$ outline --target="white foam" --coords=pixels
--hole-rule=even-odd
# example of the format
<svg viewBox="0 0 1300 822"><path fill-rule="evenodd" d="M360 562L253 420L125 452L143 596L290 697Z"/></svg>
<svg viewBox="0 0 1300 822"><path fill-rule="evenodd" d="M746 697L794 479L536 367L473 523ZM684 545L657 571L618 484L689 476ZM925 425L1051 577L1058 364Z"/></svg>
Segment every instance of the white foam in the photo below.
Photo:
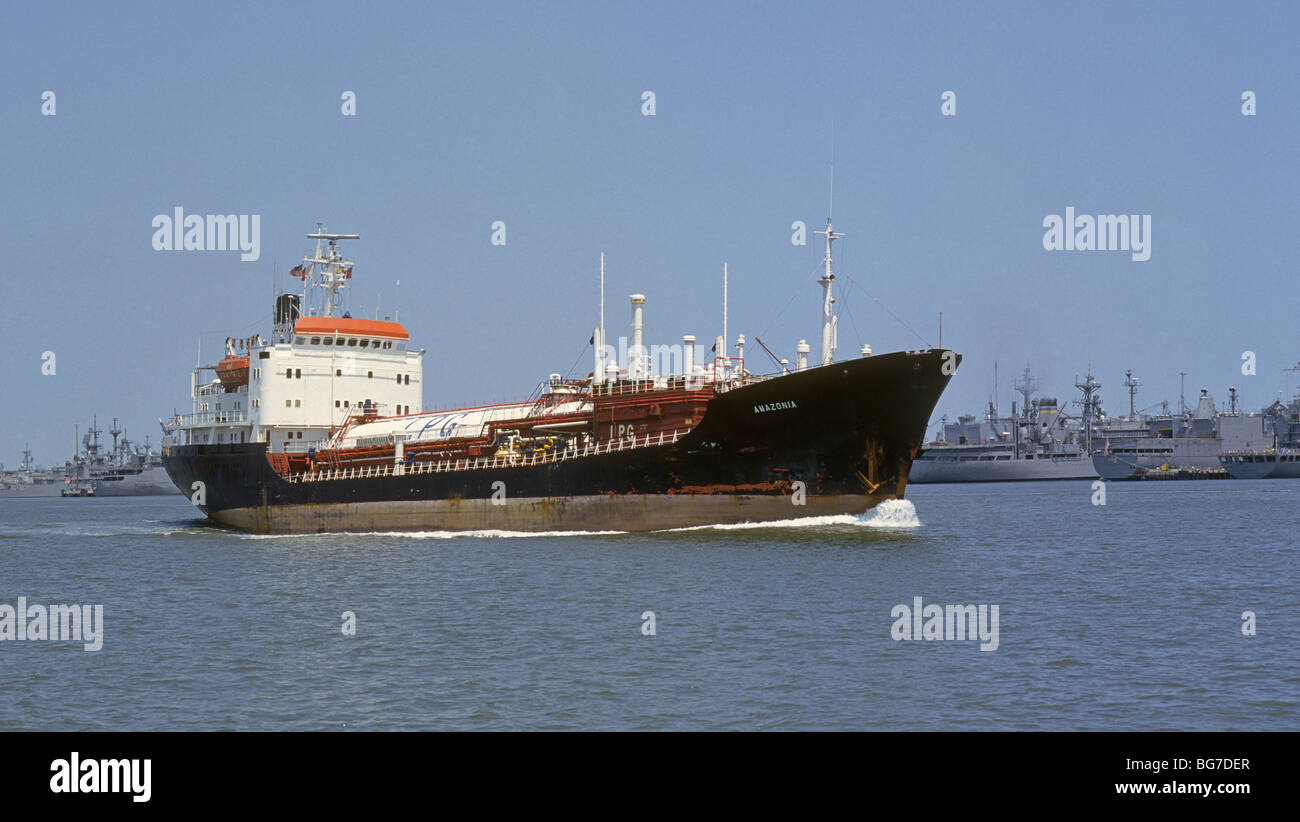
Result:
<svg viewBox="0 0 1300 822"><path fill-rule="evenodd" d="M915 507L911 501L904 499L897 500L887 500L879 504L865 515L865 519L861 520L860 524L867 527L890 529L907 529L919 527L921 523L917 516Z"/></svg>
<svg viewBox="0 0 1300 822"><path fill-rule="evenodd" d="M766 521L749 521L740 523L691 526L664 530L669 532L707 530L737 530L787 528L813 528L831 525L861 525L862 521L856 516L846 514L844 515L829 515Z"/></svg>
<svg viewBox="0 0 1300 822"><path fill-rule="evenodd" d="M905 529L918 527L922 524L917 517L914 505L909 500L886 500L861 516L847 514L814 516L779 520L696 526L666 530L672 531L715 530L782 529L815 528L830 526L864 527L890 529Z"/></svg>

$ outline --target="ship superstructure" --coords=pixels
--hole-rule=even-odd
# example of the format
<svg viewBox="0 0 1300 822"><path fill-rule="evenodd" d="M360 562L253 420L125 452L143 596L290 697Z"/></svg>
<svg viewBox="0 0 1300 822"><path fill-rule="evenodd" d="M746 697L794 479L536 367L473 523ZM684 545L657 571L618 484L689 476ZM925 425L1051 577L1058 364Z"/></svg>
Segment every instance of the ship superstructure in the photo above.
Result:
<svg viewBox="0 0 1300 822"><path fill-rule="evenodd" d="M1109 418L1102 409L1099 391L1101 385L1091 373L1075 384L1082 394L1080 416L1071 416L1054 396L1035 396L1039 387L1028 366L1013 385L1022 401L1013 403L1010 416L999 415L995 402L990 401L983 421L972 415L960 415L955 423L943 420L939 435L926 445L911 467L910 481L920 483L984 482L1088 479L1097 477L1091 457L1092 447L1104 438L1118 441L1143 435L1138 417Z"/></svg>
<svg viewBox="0 0 1300 822"><path fill-rule="evenodd" d="M29 446L24 446L23 457L17 469L6 470L0 465L0 498L59 497L67 481L68 467L41 468L36 464Z"/></svg>
<svg viewBox="0 0 1300 822"><path fill-rule="evenodd" d="M1102 440L1100 449L1094 448L1093 465L1104 480L1126 480L1178 470L1193 475L1221 472L1219 452L1261 448L1269 441L1261 414L1236 412L1236 387L1229 390L1232 396L1231 411L1220 412L1207 388L1202 388L1196 407L1178 414L1163 413L1143 418L1143 435L1117 442L1107 438Z"/></svg>
<svg viewBox="0 0 1300 822"><path fill-rule="evenodd" d="M1262 411L1262 443L1254 445L1228 445L1219 452L1220 465L1233 477L1240 479L1263 479L1300 478L1300 395L1287 403L1277 400ZM1300 371L1300 366L1287 370Z"/></svg>
<svg viewBox="0 0 1300 822"><path fill-rule="evenodd" d="M167 427L169 445L207 445L263 442L269 454L303 453L323 447L334 433L356 416L390 417L408 415L422 411L422 352L409 349L409 335L401 324L384 320L354 318L340 311L341 293L352 275L353 263L344 259L338 248L339 240L358 239L357 235L327 233L322 230L307 235L317 241L316 252L293 269L304 282L304 294L280 294L275 304L271 337L227 338L224 357L215 365L196 365L191 378L192 411L175 415Z"/></svg>
<svg viewBox="0 0 1300 822"><path fill-rule="evenodd" d="M158 496L175 494L176 490L168 478L159 452L150 445L148 437L141 445L127 437L125 428L119 426L118 418L114 418L107 433L113 438L111 447L101 444L100 437L104 432L95 416L81 441L81 447L73 462L69 475L69 488L64 489L64 496Z"/></svg>

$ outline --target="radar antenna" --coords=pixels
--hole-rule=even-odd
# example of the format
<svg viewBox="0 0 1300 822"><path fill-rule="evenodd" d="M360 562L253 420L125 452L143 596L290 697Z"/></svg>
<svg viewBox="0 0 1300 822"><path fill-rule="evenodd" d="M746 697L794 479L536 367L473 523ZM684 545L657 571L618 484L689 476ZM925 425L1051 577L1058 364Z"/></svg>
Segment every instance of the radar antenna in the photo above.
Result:
<svg viewBox="0 0 1300 822"><path fill-rule="evenodd" d="M1139 383L1138 379L1132 377L1132 371L1130 369L1125 371L1125 378L1124 385L1129 389L1130 403L1130 419L1136 418L1135 409L1135 397Z"/></svg>
<svg viewBox="0 0 1300 822"><path fill-rule="evenodd" d="M321 280L312 284L322 289L322 316L333 317L338 295L345 285L345 281L351 278L353 263L344 259L337 246L338 241L360 239L360 234L327 233L322 223L317 222L318 231L307 235L308 238L317 240L314 256L304 258L304 262L312 265L315 273L319 274ZM328 248L323 252L321 240L327 241Z"/></svg>

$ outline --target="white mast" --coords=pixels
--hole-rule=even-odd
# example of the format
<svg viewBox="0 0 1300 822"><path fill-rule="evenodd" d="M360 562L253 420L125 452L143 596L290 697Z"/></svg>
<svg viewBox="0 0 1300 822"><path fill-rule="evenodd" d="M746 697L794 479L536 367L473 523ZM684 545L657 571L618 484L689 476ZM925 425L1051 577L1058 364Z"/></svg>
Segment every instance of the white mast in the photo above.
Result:
<svg viewBox="0 0 1300 822"><path fill-rule="evenodd" d="M835 239L843 238L844 234L833 232L832 224L833 204L833 165L831 175L831 197L826 230L813 232L826 236L824 272L819 281L823 289L823 301L821 347L821 356L820 365L829 365L833 360L836 343L836 331L837 319L832 312L833 303L832 286L834 279L832 268L832 244Z"/></svg>
<svg viewBox="0 0 1300 822"><path fill-rule="evenodd" d="M606 366L604 359L605 333L604 308L605 298L605 288L604 253L602 250L600 257L600 289L599 324L593 335L594 353L593 386L604 381Z"/></svg>
<svg viewBox="0 0 1300 822"><path fill-rule="evenodd" d="M323 291L322 317L332 317L334 309L334 297L344 286L345 280L349 278L353 263L343 259L337 248L337 241L341 239L360 239L358 234L333 234L324 232L322 224L318 222L318 232L306 236L317 240L315 257L304 258L304 262L320 267L322 280L318 285ZM322 256L320 240L328 241L328 256Z"/></svg>

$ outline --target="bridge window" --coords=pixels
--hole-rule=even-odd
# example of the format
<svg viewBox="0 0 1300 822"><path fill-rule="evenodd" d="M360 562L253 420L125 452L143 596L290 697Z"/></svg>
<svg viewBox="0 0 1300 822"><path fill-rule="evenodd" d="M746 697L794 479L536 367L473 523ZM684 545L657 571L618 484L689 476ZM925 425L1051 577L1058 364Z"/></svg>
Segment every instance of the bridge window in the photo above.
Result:
<svg viewBox="0 0 1300 822"><path fill-rule="evenodd" d="M367 347L369 343L369 341L365 339L361 339L359 343L359 346L363 348Z"/></svg>
<svg viewBox="0 0 1300 822"><path fill-rule="evenodd" d="M303 345L306 338L301 336L297 336L294 341L296 345Z"/></svg>
<svg viewBox="0 0 1300 822"><path fill-rule="evenodd" d="M341 373L341 369L336 369L336 376L341 376L342 372Z"/></svg>
<svg viewBox="0 0 1300 822"><path fill-rule="evenodd" d="M294 403L294 407L300 407L301 405L301 400L295 400Z"/></svg>
<svg viewBox="0 0 1300 822"><path fill-rule="evenodd" d="M290 369L292 368L286 369L286 378L292 379L292 369Z"/></svg>
<svg viewBox="0 0 1300 822"><path fill-rule="evenodd" d="M286 408L291 408L292 406L292 401L288 399L285 400Z"/></svg>
<svg viewBox="0 0 1300 822"><path fill-rule="evenodd" d="M368 371L367 374L368 378L373 378L373 371Z"/></svg>
<svg viewBox="0 0 1300 822"><path fill-rule="evenodd" d="M295 369L295 378L301 378L301 369Z"/></svg>
<svg viewBox="0 0 1300 822"><path fill-rule="evenodd" d="M310 345L319 345L321 342L321 337L312 337Z"/></svg>
<svg viewBox="0 0 1300 822"><path fill-rule="evenodd" d="M354 338L349 338L346 344L350 347L355 347L357 344L357 340Z"/></svg>
<svg viewBox="0 0 1300 822"><path fill-rule="evenodd" d="M372 341L371 342L371 347L376 349L380 348L381 342L378 340L374 340Z"/></svg>
<svg viewBox="0 0 1300 822"><path fill-rule="evenodd" d="M333 338L327 337L323 339L323 345L327 346L332 345L334 341Z"/></svg>

